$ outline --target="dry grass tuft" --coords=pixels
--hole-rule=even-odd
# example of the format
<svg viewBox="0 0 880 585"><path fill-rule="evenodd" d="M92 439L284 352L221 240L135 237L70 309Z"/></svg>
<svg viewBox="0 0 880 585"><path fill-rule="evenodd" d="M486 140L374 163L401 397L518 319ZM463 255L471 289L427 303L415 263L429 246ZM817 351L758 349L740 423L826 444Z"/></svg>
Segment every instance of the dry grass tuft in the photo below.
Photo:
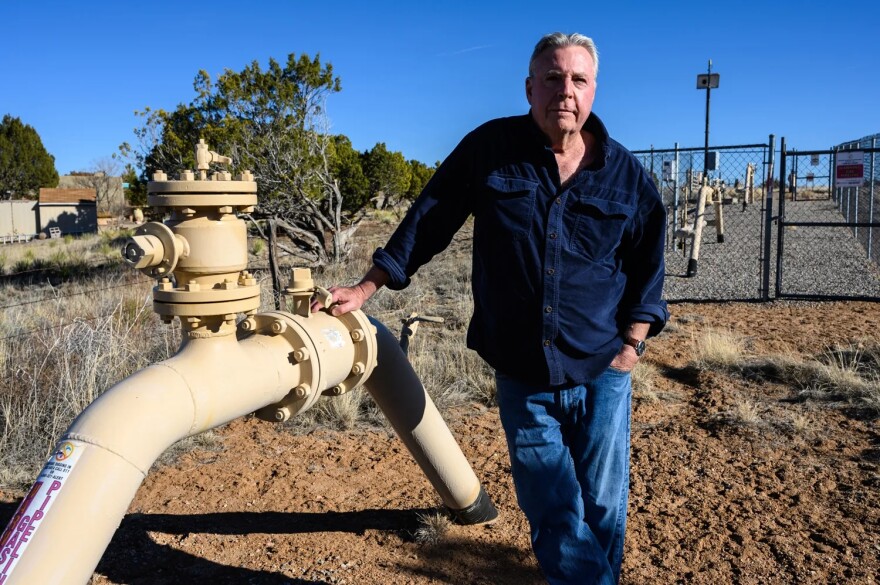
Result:
<svg viewBox="0 0 880 585"><path fill-rule="evenodd" d="M415 539L418 543L432 545L442 542L451 527L452 523L448 515L440 511L427 514L418 514L419 526L415 533Z"/></svg>
<svg viewBox="0 0 880 585"><path fill-rule="evenodd" d="M844 346L833 347L814 357L791 354L775 354L763 356L754 356L747 353L745 340L729 332L711 330L704 333L703 337L694 341L697 367L721 369L750 378L771 380L792 386L802 398L838 401L845 401L880 414L880 342L872 340L860 340Z"/></svg>
<svg viewBox="0 0 880 585"><path fill-rule="evenodd" d="M658 369L652 364L648 362L639 361L636 365L631 374L633 397L637 400L648 402L658 402L660 399L656 389L656 381L660 375Z"/></svg>
<svg viewBox="0 0 880 585"><path fill-rule="evenodd" d="M694 350L698 367L710 369L714 368L733 369L742 367L745 361L746 351L746 344L744 339L730 331L710 329L703 333L699 340L694 339Z"/></svg>
<svg viewBox="0 0 880 585"><path fill-rule="evenodd" d="M808 437L812 435L814 427L812 417L805 413L797 413L792 416L791 423L791 428L796 434Z"/></svg>
<svg viewBox="0 0 880 585"><path fill-rule="evenodd" d="M174 464L181 455L199 449L210 451L218 451L222 449L222 437L213 430L208 430L202 433L182 439L163 452L158 459L154 462L153 469L166 465Z"/></svg>
<svg viewBox="0 0 880 585"><path fill-rule="evenodd" d="M747 399L741 399L736 401L733 408L729 413L730 419L734 422L743 425L752 426L756 426L762 423L762 420L758 413L757 405L753 402Z"/></svg>

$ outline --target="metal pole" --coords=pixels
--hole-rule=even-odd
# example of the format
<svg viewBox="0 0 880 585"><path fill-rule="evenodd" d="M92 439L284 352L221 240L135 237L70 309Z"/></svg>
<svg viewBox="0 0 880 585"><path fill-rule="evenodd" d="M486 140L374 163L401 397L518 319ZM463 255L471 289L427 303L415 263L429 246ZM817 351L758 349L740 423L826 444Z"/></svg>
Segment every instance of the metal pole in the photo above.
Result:
<svg viewBox="0 0 880 585"><path fill-rule="evenodd" d="M872 138L871 143L872 150L869 168L870 185L869 192L868 222L873 224L874 220L875 167L875 154L874 149L876 149L877 142L877 138ZM868 227L867 246L867 252L869 261L872 257L872 247L873 227L872 225Z"/></svg>
<svg viewBox="0 0 880 585"><path fill-rule="evenodd" d="M678 177L679 179L679 155L678 148L679 142L674 142L674 162L673 185L673 250L675 250L676 238L675 234L678 227L679 188Z"/></svg>
<svg viewBox="0 0 880 585"><path fill-rule="evenodd" d="M838 147L833 147L829 159L829 184L830 186L832 199L839 209L840 199L838 191L837 193L836 180L836 156Z"/></svg>
<svg viewBox="0 0 880 585"><path fill-rule="evenodd" d="M775 290L775 296L779 298L782 284L783 255L784 247L785 199L783 188L784 182L786 178L786 166L787 161L785 137L782 137L780 143L780 175L781 195L779 199L779 211L777 227L777 248L776 267Z"/></svg>
<svg viewBox="0 0 880 585"><path fill-rule="evenodd" d="M852 222L851 216L852 204L852 187L847 187L846 192L846 213L845 217L847 222Z"/></svg>
<svg viewBox="0 0 880 585"><path fill-rule="evenodd" d="M705 180L707 178L708 168L709 131L710 111L711 76L711 68L712 62L710 58L708 62L708 77L709 81L706 88L706 107L705 130L704 157L704 163L703 174Z"/></svg>
<svg viewBox="0 0 880 585"><path fill-rule="evenodd" d="M854 187L853 221L854 223L858 223L859 219L859 202L861 190L861 185ZM859 226L855 225L853 231L854 237L858 240L858 227ZM864 153L862 156L862 164L864 169ZM859 149L862 144L858 144Z"/></svg>
<svg viewBox="0 0 880 585"><path fill-rule="evenodd" d="M710 58L708 62L706 89L706 109L705 132L703 175L700 191L698 197L697 208L695 216L692 246L686 274L687 277L693 277L697 276L699 250L701 245L703 217L705 212L705 206L707 194L709 188L708 177L709 122L710 118L711 72L711 67L712 63Z"/></svg>
<svg viewBox="0 0 880 585"><path fill-rule="evenodd" d="M769 302L770 253L771 249L771 226L773 218L772 211L773 202L774 160L775 136L771 134L769 137L769 158L767 171L765 175L766 179L767 191L765 199L765 210L764 224L765 228L764 239L764 250L762 262L763 266L762 283L762 299Z"/></svg>

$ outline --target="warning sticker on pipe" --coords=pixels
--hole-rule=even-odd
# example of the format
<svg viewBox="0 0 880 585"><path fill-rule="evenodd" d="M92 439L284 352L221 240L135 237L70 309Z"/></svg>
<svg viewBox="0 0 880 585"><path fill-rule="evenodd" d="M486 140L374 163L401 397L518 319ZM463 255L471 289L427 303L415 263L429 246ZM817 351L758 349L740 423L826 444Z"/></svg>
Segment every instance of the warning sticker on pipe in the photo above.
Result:
<svg viewBox="0 0 880 585"><path fill-rule="evenodd" d="M4 584L54 502L85 448L86 444L75 441L67 440L59 443L38 477L34 485L25 497L0 538L0 585Z"/></svg>

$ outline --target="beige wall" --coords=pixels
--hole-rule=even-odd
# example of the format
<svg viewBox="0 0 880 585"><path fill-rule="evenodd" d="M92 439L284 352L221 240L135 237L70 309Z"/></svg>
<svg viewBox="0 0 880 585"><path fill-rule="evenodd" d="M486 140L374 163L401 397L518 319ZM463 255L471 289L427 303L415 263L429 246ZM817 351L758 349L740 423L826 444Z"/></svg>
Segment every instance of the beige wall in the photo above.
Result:
<svg viewBox="0 0 880 585"><path fill-rule="evenodd" d="M19 235L33 236L37 234L38 230L38 211L37 213L38 202L30 200L10 200L5 201L0 201L0 237L6 236Z"/></svg>
<svg viewBox="0 0 880 585"><path fill-rule="evenodd" d="M59 227L62 234L69 234L92 233L97 232L97 216L95 204L84 204L44 203L39 206L40 226L41 231L48 232L49 227Z"/></svg>

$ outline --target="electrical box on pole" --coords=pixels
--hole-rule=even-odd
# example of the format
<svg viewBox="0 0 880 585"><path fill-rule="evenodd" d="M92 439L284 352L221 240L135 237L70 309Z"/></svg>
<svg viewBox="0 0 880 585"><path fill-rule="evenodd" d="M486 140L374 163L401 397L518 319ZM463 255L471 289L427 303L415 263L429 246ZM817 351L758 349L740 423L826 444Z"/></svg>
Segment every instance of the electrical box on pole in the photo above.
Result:
<svg viewBox="0 0 880 585"><path fill-rule="evenodd" d="M706 153L706 162L705 166L707 171L714 171L718 170L719 166L719 151L710 151Z"/></svg>
<svg viewBox="0 0 880 585"><path fill-rule="evenodd" d="M664 181L673 181L678 173L677 162L676 160L664 160L662 163L662 177Z"/></svg>
<svg viewBox="0 0 880 585"><path fill-rule="evenodd" d="M720 75L716 73L710 73L708 74L698 74L697 79L697 89L710 89L719 87L719 83Z"/></svg>

